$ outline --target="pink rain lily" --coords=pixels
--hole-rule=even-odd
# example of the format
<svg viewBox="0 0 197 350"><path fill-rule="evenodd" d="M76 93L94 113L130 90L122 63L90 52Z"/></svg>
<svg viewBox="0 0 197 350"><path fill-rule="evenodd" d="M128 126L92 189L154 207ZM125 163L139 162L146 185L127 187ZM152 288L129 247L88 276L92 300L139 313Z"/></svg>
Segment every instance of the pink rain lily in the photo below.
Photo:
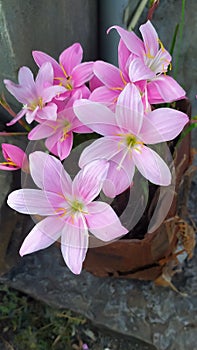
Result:
<svg viewBox="0 0 197 350"><path fill-rule="evenodd" d="M18 77L19 84L16 84L9 80L4 80L7 89L19 102L23 103L23 108L12 121L6 125L12 125L15 123L25 115L26 115L26 120L29 124L35 120L49 119L47 120L56 120L57 116L57 105L50 101L59 94L65 91L65 88L58 86L52 86L53 82L53 66L49 63L44 63L40 68L35 81L34 80L33 75L31 71L28 67L24 67L20 68L19 72Z"/></svg>
<svg viewBox="0 0 197 350"><path fill-rule="evenodd" d="M171 62L171 56L167 50L164 47L159 38L155 29L149 20L146 23L140 26L140 31L142 35L143 41L133 32L130 32L118 26L114 26L109 29L115 28L129 51L133 56L130 65L130 78L133 82L141 80L140 76L141 72L143 77L143 71L149 72L153 72L154 76L148 78L147 91L149 102L155 104L153 103L171 102L185 97L185 92L177 82L171 77L165 74L167 71Z"/></svg>
<svg viewBox="0 0 197 350"><path fill-rule="evenodd" d="M131 82L135 83L138 87L142 95L143 95L147 79L148 80L153 79L155 74L138 58L130 52L122 40L121 39L118 48L118 54L119 68L111 64L107 63L103 61L96 61L94 64L94 74L104 85L94 89L90 96L90 100L103 103L116 103L119 95L126 85Z"/></svg>
<svg viewBox="0 0 197 350"><path fill-rule="evenodd" d="M9 171L21 169L26 172L28 172L28 162L27 157L24 151L18 147L14 145L10 144L3 143L2 146L2 153L5 160L5 161L0 163L0 170L7 170Z"/></svg>
<svg viewBox="0 0 197 350"><path fill-rule="evenodd" d="M41 139L46 138L45 145L53 154L59 156L60 160L64 160L70 153L73 143L73 132L78 133L89 133L93 132L89 128L82 124L76 116L73 110L73 102L82 95L76 92L69 100L64 109L59 112L56 121L45 121L34 128L32 130L28 135L29 140L37 140Z"/></svg>
<svg viewBox="0 0 197 350"><path fill-rule="evenodd" d="M78 274L81 272L83 262L85 258L89 242L89 232L98 238L103 241L111 241L129 232L121 224L118 217L110 206L106 203L99 201L92 201L99 195L104 180L105 180L109 164L104 160L97 160L88 165L77 174L73 181L63 167L60 161L56 158L45 153L38 151L30 154L30 172L35 184L41 189L23 189L12 192L8 198L8 205L12 208L22 213L29 214L37 214L45 217L42 221L38 222L23 242L20 252L22 256L47 247L57 240L61 237L61 249L63 257L67 265L73 273Z"/></svg>
<svg viewBox="0 0 197 350"><path fill-rule="evenodd" d="M33 51L33 57L36 63L40 67L44 62L49 62L52 64L54 71L54 84L62 86L65 88L66 92L59 96L60 99L64 99L73 95L76 90L79 90L84 98L88 98L90 92L85 83L91 79L93 75L93 62L87 62L81 63L83 54L82 46L78 43L76 43L71 46L63 51L59 57L59 63L49 55L43 52L39 51Z"/></svg>
<svg viewBox="0 0 197 350"><path fill-rule="evenodd" d="M79 160L80 167L84 166L95 159L105 159L110 161L110 166L108 171L107 180L104 185L103 190L107 196L112 197L122 192L131 185L136 166L142 175L154 184L168 186L171 181L171 174L169 168L159 155L153 150L145 145L148 144L154 144L174 139L182 130L184 126L188 121L187 115L179 111L168 108L160 108L144 115L143 105L140 94L136 86L132 84L128 84L121 93L118 99L115 113L105 106L101 104L87 100L79 100L74 103L74 111L80 120L94 131L104 136L94 142L83 151Z"/></svg>

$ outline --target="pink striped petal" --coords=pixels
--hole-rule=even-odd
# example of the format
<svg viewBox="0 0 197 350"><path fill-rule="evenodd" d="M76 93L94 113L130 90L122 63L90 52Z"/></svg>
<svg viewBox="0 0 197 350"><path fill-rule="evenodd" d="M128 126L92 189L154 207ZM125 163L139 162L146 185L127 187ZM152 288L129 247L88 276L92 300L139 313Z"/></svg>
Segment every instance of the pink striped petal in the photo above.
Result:
<svg viewBox="0 0 197 350"><path fill-rule="evenodd" d="M145 23L146 24L141 25L139 29L142 35L144 43L146 53L149 55L154 56L157 54L159 47L158 35L155 29L149 20Z"/></svg>
<svg viewBox="0 0 197 350"><path fill-rule="evenodd" d="M5 125L9 126L13 125L21 119L26 113L26 109L22 109L10 122Z"/></svg>
<svg viewBox="0 0 197 350"><path fill-rule="evenodd" d="M6 160L9 159L12 161L21 168L22 168L24 160L25 162L26 160L26 155L24 151L18 147L14 145L2 143L2 151L3 155Z"/></svg>
<svg viewBox="0 0 197 350"><path fill-rule="evenodd" d="M33 122L36 118L39 110L39 106L38 106L32 111L33 110L28 110L27 108L26 115L26 120L28 124L29 122L29 124Z"/></svg>
<svg viewBox="0 0 197 350"><path fill-rule="evenodd" d="M62 203L66 201L59 195L55 193L44 191L33 189L20 189L22 190L17 190L13 192L8 196L8 200L7 202L10 207L15 210L21 213L26 214L36 214L44 216L51 215L57 215L57 209L62 206Z"/></svg>
<svg viewBox="0 0 197 350"><path fill-rule="evenodd" d="M89 146L85 148L80 157L79 161L79 165L81 168L87 164L87 163L91 162L96 159L104 159L109 160L114 156L121 151L121 149L125 147L120 143L121 139L119 137L119 139L115 137L104 137L95 141Z"/></svg>
<svg viewBox="0 0 197 350"><path fill-rule="evenodd" d="M103 183L106 178L109 166L109 163L105 160L101 159L103 160L95 160L90 163L87 164L76 176L73 181L73 191L72 189L73 196L77 196L75 197L80 198L86 203L90 202L97 197L100 192L103 185Z"/></svg>
<svg viewBox="0 0 197 350"><path fill-rule="evenodd" d="M42 96L43 89L44 89L50 85L54 84L53 83L54 74L53 69L53 68L50 62L46 62L41 66L39 70L36 78L35 83L37 90L38 95L41 96Z"/></svg>
<svg viewBox="0 0 197 350"><path fill-rule="evenodd" d="M33 51L32 53L34 60L39 67L41 67L44 63L49 62L52 64L54 72L54 76L56 77L60 77L64 76L63 72L61 68L55 59L50 56L47 54L43 52L39 51Z"/></svg>
<svg viewBox="0 0 197 350"><path fill-rule="evenodd" d="M158 52L156 56L150 61L149 62L149 67L153 70L155 74L162 73L163 73L167 72L169 64L170 64L172 58L168 51L162 48L158 51Z"/></svg>
<svg viewBox="0 0 197 350"><path fill-rule="evenodd" d="M117 125L128 133L130 132L136 135L138 134L141 128L143 120L144 113L144 109L141 97L139 91L135 85L133 84L127 84L126 86L118 98L116 110L116 117Z"/></svg>
<svg viewBox="0 0 197 350"><path fill-rule="evenodd" d="M65 159L70 153L72 148L73 142L73 134L74 133L70 132L65 136L65 139L59 140L58 139L57 145L57 149L58 157L59 157L61 161Z"/></svg>
<svg viewBox="0 0 197 350"><path fill-rule="evenodd" d="M132 157L135 164L138 169L143 176L151 182L157 185L167 186L170 185L171 181L171 174L169 169L165 162L162 159L156 152L149 148L145 146L144 146L139 150L140 151L133 149L132 153Z"/></svg>
<svg viewBox="0 0 197 350"><path fill-rule="evenodd" d="M130 63L129 68L129 77L131 81L131 82L135 82L143 80L153 79L155 77L155 73L154 72L150 70L150 68L145 65L143 61L139 58L136 58Z"/></svg>
<svg viewBox="0 0 197 350"><path fill-rule="evenodd" d="M103 191L105 195L111 198L113 198L123 192L129 187L131 186L134 174L135 169L135 165L129 153L125 156L125 152L129 152L126 148L125 150L119 153L118 155L114 156L112 160L110 160L110 166L108 171L107 178L104 183L103 187Z"/></svg>
<svg viewBox="0 0 197 350"><path fill-rule="evenodd" d="M79 100L74 103L74 111L80 121L85 125L96 132L102 135L114 135L120 132L119 128L116 125L116 121L114 113L108 108L105 106L101 104L87 100Z"/></svg>
<svg viewBox="0 0 197 350"><path fill-rule="evenodd" d="M56 121L57 117L57 105L54 103L50 103L44 107L43 108L38 110L36 114L36 117L42 120L42 119L52 121Z"/></svg>
<svg viewBox="0 0 197 350"><path fill-rule="evenodd" d="M106 203L98 201L90 203L87 207L88 209L88 214L85 215L86 221L90 232L98 238L102 240L103 241L111 241L115 239L119 238L129 232L128 231L127 229L123 227L118 217L112 208Z"/></svg>
<svg viewBox="0 0 197 350"><path fill-rule="evenodd" d="M143 56L144 48L144 46L142 40L140 40L134 32L130 31L128 31L118 26L113 26L108 29L108 33L112 28L116 29L120 36L123 41L131 53L133 53L138 56L141 57Z"/></svg>
<svg viewBox="0 0 197 350"><path fill-rule="evenodd" d="M63 93L65 92L65 88L61 86L56 85L54 86L50 86L46 88L43 90L42 91L41 95L44 103L50 102L52 99L57 97Z"/></svg>
<svg viewBox="0 0 197 350"><path fill-rule="evenodd" d="M119 67L122 72L127 75L127 62L129 57L131 53L130 52L126 46L122 39L121 38L118 46L118 57Z"/></svg>
<svg viewBox="0 0 197 350"><path fill-rule="evenodd" d="M120 90L112 90L106 87L106 86L102 86L97 88L90 94L89 100L106 104L107 103L111 104L116 102L118 97L120 93Z"/></svg>
<svg viewBox="0 0 197 350"><path fill-rule="evenodd" d="M71 179L67 172L64 170L63 166L60 161L56 158L44 152L37 151L30 154L29 158L31 175L36 185L40 188L44 189L45 191L49 191L65 195L67 193L71 193L72 183Z"/></svg>
<svg viewBox="0 0 197 350"><path fill-rule="evenodd" d="M95 75L99 78L99 80L103 83L109 88L111 88L115 90L120 90L121 92L121 88L123 88L125 84L121 77L121 71L116 67L111 64L107 63L103 61L96 61L94 64L93 70Z"/></svg>
<svg viewBox="0 0 197 350"><path fill-rule="evenodd" d="M43 139L47 137L48 137L54 133L55 123L56 122L48 122L48 121L41 124L39 124L30 131L28 135L28 139L31 140L38 140Z"/></svg>
<svg viewBox="0 0 197 350"><path fill-rule="evenodd" d="M189 118L186 114L176 110L168 108L160 108L153 111L146 116L143 121L143 125L139 136L144 143L151 144L172 140L179 135L185 125L189 122Z"/></svg>
<svg viewBox="0 0 197 350"><path fill-rule="evenodd" d="M179 84L171 77L167 75L160 75L159 77L152 81L147 84L147 88L149 100L149 102L155 104L153 103L171 102L184 98L185 98L185 92Z"/></svg>
<svg viewBox="0 0 197 350"><path fill-rule="evenodd" d="M17 84L16 84L9 80L5 79L4 78L4 83L6 87L6 88L20 103L24 104L28 104L31 97L28 93L28 91L24 90L25 89Z"/></svg>
<svg viewBox="0 0 197 350"><path fill-rule="evenodd" d="M19 84L27 89L35 91L35 85L34 78L33 74L29 68L24 66L19 69L18 78Z"/></svg>
<svg viewBox="0 0 197 350"><path fill-rule="evenodd" d="M60 64L62 65L67 75L68 76L72 75L72 71L75 66L81 63L83 52L81 45L78 43L76 43L71 46L63 51L60 56L59 59Z"/></svg>
<svg viewBox="0 0 197 350"><path fill-rule="evenodd" d="M93 76L93 62L84 62L75 67L74 68L72 72L72 79L74 82L74 88L79 87L89 81Z"/></svg>
<svg viewBox="0 0 197 350"><path fill-rule="evenodd" d="M82 269L82 265L86 255L88 247L88 239L89 239L87 227L83 226L80 221L82 220L81 217L73 219L75 220L74 225L68 222L65 222L61 238L61 251L66 264L67 264L68 268L75 274L80 274L80 273Z"/></svg>
<svg viewBox="0 0 197 350"><path fill-rule="evenodd" d="M64 223L58 218L51 217L47 217L35 225L28 235L25 239L20 249L20 255L23 256L31 253L48 247L54 243L60 237L61 233Z"/></svg>
<svg viewBox="0 0 197 350"><path fill-rule="evenodd" d="M92 91L101 86L103 86L103 84L95 75L90 79L89 83L90 91Z"/></svg>

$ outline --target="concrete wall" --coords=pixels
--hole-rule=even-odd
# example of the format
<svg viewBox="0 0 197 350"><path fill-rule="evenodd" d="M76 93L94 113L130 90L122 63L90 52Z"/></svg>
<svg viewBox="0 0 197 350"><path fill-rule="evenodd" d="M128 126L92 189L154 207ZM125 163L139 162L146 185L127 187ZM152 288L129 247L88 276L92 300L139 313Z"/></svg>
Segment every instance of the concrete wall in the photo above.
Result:
<svg viewBox="0 0 197 350"><path fill-rule="evenodd" d="M80 42L84 49L85 59L95 59L97 56L97 0L18 0L0 0L0 91L2 91L3 84L2 79L7 78L16 81L18 68L23 65L27 65L35 69L35 66L31 54L31 50L42 50L57 58L62 50L75 42Z"/></svg>

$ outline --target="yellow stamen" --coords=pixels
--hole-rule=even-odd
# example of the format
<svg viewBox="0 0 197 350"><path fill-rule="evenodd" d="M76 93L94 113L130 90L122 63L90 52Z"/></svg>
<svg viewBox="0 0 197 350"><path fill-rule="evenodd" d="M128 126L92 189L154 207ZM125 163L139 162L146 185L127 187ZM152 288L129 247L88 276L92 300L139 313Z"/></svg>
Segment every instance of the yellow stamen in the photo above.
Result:
<svg viewBox="0 0 197 350"><path fill-rule="evenodd" d="M150 50L151 49L147 48L147 53L146 51L145 56L147 56L147 58L152 59L156 58L154 57L156 56L151 55Z"/></svg>
<svg viewBox="0 0 197 350"><path fill-rule="evenodd" d="M65 69L61 63L60 62L60 66L63 72L67 79L69 77Z"/></svg>
<svg viewBox="0 0 197 350"><path fill-rule="evenodd" d="M159 38L158 37L158 42L161 48L162 52L165 52L166 51L163 44Z"/></svg>
<svg viewBox="0 0 197 350"><path fill-rule="evenodd" d="M122 80L125 86L126 84L127 86L127 83L125 79L124 78L122 71L120 71L120 75Z"/></svg>
<svg viewBox="0 0 197 350"><path fill-rule="evenodd" d="M116 92L116 90L121 91L124 89L121 87L114 87L112 88L111 89L111 90L115 90Z"/></svg>
<svg viewBox="0 0 197 350"><path fill-rule="evenodd" d="M60 216L58 217L62 217L65 216L67 212L65 208L60 208L62 207L58 208L54 211Z"/></svg>

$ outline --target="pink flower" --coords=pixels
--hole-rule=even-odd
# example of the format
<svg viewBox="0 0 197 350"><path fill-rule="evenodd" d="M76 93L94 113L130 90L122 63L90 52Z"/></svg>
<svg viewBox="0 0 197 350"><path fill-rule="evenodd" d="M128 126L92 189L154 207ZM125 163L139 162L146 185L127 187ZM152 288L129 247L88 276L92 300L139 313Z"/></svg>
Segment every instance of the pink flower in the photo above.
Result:
<svg viewBox="0 0 197 350"><path fill-rule="evenodd" d="M3 157L4 157L6 161L1 163L0 164L0 169L3 170L7 170L9 171L21 169L26 172L28 172L28 162L27 157L24 151L18 147L14 145L2 143L2 149Z"/></svg>
<svg viewBox="0 0 197 350"><path fill-rule="evenodd" d="M118 48L118 52L119 68L111 64L107 63L103 61L96 61L94 64L94 71L95 75L105 86L100 86L93 91L89 99L93 101L105 103L116 103L119 95L128 83L132 82L136 84L141 92L144 93L145 83L146 85L146 80L154 78L154 74L138 57L137 59L135 55L131 54L122 40L121 39Z"/></svg>
<svg viewBox="0 0 197 350"><path fill-rule="evenodd" d="M19 84L16 84L9 80L4 80L7 89L19 102L23 103L23 108L12 121L6 125L12 125L15 123L25 115L26 115L26 121L29 123L33 122L33 120L40 120L45 119L52 120L56 120L57 116L57 107L55 103L51 102L54 97L61 93L65 91L64 87L52 86L53 82L53 69L51 63L46 63L41 66L35 81L34 80L33 75L31 71L28 67L24 67L20 68L18 76Z"/></svg>
<svg viewBox="0 0 197 350"><path fill-rule="evenodd" d="M8 205L12 208L22 213L29 214L37 214L46 217L36 225L28 235L22 245L20 252L22 256L49 246L61 236L61 250L66 263L73 273L78 274L81 272L83 262L85 258L89 242L89 236L88 231L95 236L103 241L109 241L121 236L128 232L121 224L117 216L111 207L106 203L98 201L93 201L99 194L108 169L108 163L104 160L94 162L88 165L77 174L73 181L63 167L60 161L54 157L42 152L35 152L30 155L30 172L35 184L41 189L23 189L12 192L8 198Z"/></svg>
<svg viewBox="0 0 197 350"><path fill-rule="evenodd" d="M59 58L59 65L57 61L47 54L43 52L39 51L33 51L33 57L37 65L40 67L43 63L48 62L52 64L54 71L54 83L64 87L67 91L58 98L64 99L71 96L77 89L81 92L83 97L88 98L90 92L85 83L89 81L93 75L92 67L93 69L93 62L87 62L81 63L83 54L82 46L78 43L76 43L71 46L62 52Z"/></svg>
<svg viewBox="0 0 197 350"><path fill-rule="evenodd" d="M57 120L55 121L45 121L34 128L32 130L28 135L29 140L37 140L41 139L46 138L45 145L53 154L59 156L60 160L64 160L70 153L73 143L73 132L78 133L90 133L93 131L81 123L74 113L72 106L74 101L80 96L77 91L70 99L64 109L58 113Z"/></svg>
<svg viewBox="0 0 197 350"><path fill-rule="evenodd" d="M134 32L130 32L118 26L114 26L109 29L115 28L129 51L134 56L130 62L129 73L131 81L136 82L143 79L140 78L141 72L146 68L142 68L142 63L149 71L154 73L154 77L148 78L147 91L149 102L155 104L153 103L171 102L185 97L185 92L177 82L170 76L163 74L167 72L169 66L171 61L171 57L167 50L166 50L158 37L157 32L149 20L145 24L140 26L140 31L143 37L143 41L139 39Z"/></svg>
<svg viewBox="0 0 197 350"><path fill-rule="evenodd" d="M128 84L121 93L118 99L115 113L105 106L101 104L87 100L79 100L74 103L74 111L80 120L94 131L105 136L95 141L82 152L79 162L80 167L84 166L95 159L105 159L110 161L110 166L108 171L107 180L104 185L103 189L106 195L112 197L124 191L127 187L131 185L136 166L143 176L153 183L166 186L170 184L171 180L171 176L169 168L157 153L145 145L147 144L154 144L170 140L174 138L180 133L184 126L188 121L187 115L179 111L168 108L160 108L144 115L143 105L139 91L133 84Z"/></svg>

